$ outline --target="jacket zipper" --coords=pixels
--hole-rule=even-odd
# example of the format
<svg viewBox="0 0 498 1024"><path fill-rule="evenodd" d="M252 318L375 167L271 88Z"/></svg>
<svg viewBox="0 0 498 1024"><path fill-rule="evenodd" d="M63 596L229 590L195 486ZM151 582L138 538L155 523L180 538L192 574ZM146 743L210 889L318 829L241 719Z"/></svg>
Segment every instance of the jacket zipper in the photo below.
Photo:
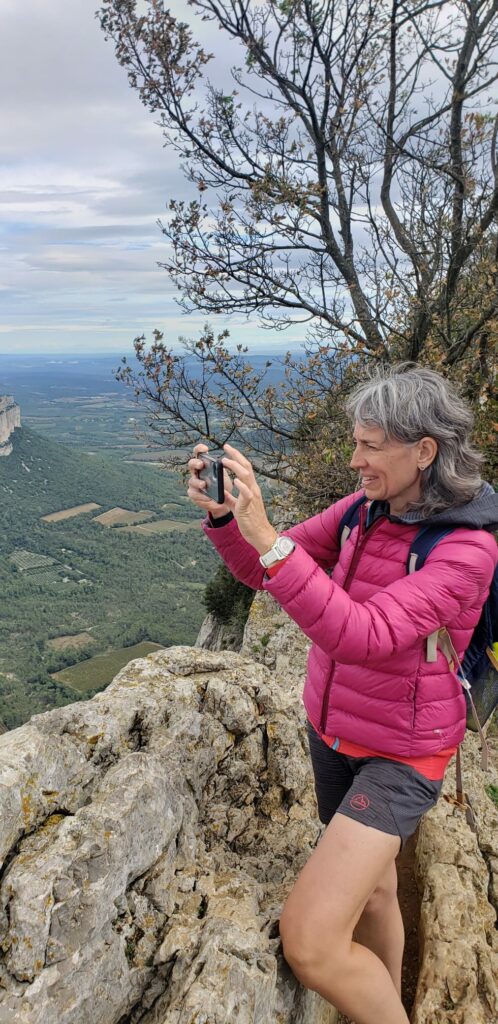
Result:
<svg viewBox="0 0 498 1024"><path fill-rule="evenodd" d="M343 590L347 591L354 576L366 539L380 524L386 516L380 515L366 531L365 528L367 509L363 504L360 509L360 515L357 539L351 562L346 577L342 586ZM336 667L335 660L332 664L330 673L323 699L320 726L322 734L325 734L327 714L330 694L331 689Z"/></svg>

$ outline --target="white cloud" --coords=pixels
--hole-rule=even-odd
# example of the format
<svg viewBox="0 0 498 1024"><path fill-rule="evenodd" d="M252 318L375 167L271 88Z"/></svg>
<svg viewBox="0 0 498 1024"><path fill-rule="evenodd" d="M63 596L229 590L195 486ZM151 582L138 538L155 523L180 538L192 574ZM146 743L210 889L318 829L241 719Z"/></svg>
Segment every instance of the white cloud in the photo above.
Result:
<svg viewBox="0 0 498 1024"><path fill-rule="evenodd" d="M175 300L177 292L157 262L167 260L167 243L156 222L167 217L168 199L193 197L193 188L184 180L175 151L165 148L161 131L128 83L126 74L116 61L112 41L106 41L94 13L99 0L2 0L2 29L0 61L0 241L0 353L128 351L134 337L157 326L165 331L167 343L173 345L179 335L196 336L205 324L205 315L183 316ZM219 82L226 80L229 66L237 57L233 46L226 47L216 25L195 21L207 50L218 52L209 72ZM285 335L270 335L244 319L233 318L213 325L218 332L228 325L233 334L265 347L275 342L285 347L298 337L298 328ZM192 22L192 11L185 0L171 5L177 15Z"/></svg>

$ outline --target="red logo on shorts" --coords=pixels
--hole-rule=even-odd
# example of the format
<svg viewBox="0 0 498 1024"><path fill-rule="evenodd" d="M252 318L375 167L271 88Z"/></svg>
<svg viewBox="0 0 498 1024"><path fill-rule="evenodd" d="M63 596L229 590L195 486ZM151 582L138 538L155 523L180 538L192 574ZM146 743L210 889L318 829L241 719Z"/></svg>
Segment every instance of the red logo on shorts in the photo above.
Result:
<svg viewBox="0 0 498 1024"><path fill-rule="evenodd" d="M363 794L357 794L351 799L350 804L351 807L358 810L364 810L368 808L370 802L367 796Z"/></svg>

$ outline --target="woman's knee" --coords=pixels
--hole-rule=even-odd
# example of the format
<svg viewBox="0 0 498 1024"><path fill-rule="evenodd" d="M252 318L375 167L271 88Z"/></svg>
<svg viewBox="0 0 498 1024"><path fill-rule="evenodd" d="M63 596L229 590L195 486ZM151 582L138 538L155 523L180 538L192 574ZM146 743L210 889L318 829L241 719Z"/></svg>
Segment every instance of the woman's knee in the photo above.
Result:
<svg viewBox="0 0 498 1024"><path fill-rule="evenodd" d="M337 960L337 966L344 959L351 944L352 934L348 936L335 932L333 943L328 943L323 934L323 929L319 922L313 920L313 915L309 913L304 918L295 914L292 909L285 907L280 918L280 933L285 959L298 979L309 988L313 988L313 981L320 976L322 968L326 963L328 970Z"/></svg>

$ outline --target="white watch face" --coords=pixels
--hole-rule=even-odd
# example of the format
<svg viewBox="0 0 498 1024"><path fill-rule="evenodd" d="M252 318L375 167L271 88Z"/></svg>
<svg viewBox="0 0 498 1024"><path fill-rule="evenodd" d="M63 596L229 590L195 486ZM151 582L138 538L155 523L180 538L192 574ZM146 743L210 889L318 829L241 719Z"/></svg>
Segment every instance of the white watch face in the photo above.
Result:
<svg viewBox="0 0 498 1024"><path fill-rule="evenodd" d="M287 555L293 550L295 546L293 541L288 537L283 537L279 538L274 547L283 555Z"/></svg>
<svg viewBox="0 0 498 1024"><path fill-rule="evenodd" d="M269 567L284 558L294 550L295 544L290 537L278 537L271 549L265 554L260 557L261 564L266 567Z"/></svg>

